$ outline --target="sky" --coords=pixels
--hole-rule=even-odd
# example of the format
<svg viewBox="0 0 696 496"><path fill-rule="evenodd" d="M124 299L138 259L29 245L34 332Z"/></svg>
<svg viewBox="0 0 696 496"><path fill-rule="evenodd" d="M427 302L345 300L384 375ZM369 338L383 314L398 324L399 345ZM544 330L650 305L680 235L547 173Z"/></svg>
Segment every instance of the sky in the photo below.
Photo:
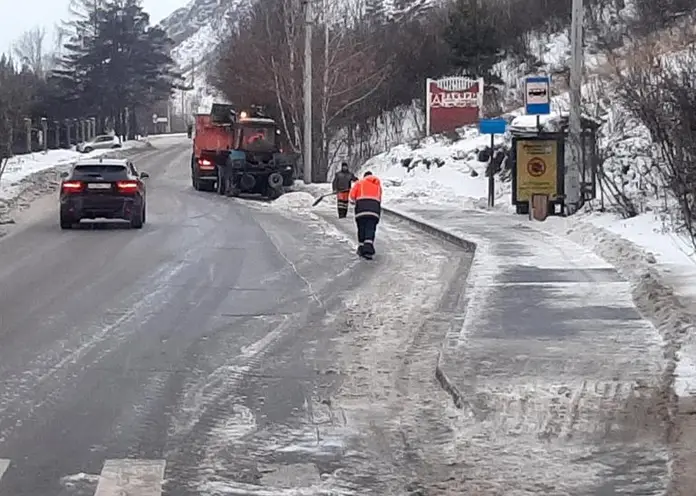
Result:
<svg viewBox="0 0 696 496"><path fill-rule="evenodd" d="M68 18L68 10L69 0L0 0L0 4L11 4L0 7L0 53L9 53L13 44L24 32L37 26L45 27L47 33L45 43L49 49L53 48L55 33L54 26L62 19ZM188 0L143 0L144 9L150 14L152 23L158 22L178 8L187 4Z"/></svg>

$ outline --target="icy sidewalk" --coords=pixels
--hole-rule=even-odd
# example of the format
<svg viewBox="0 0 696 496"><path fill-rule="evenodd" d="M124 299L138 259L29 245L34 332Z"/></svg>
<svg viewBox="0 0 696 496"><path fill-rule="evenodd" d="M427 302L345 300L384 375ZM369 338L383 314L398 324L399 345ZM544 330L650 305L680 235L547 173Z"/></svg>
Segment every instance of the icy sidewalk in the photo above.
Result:
<svg viewBox="0 0 696 496"><path fill-rule="evenodd" d="M567 239L537 230L524 220L480 211L429 208L401 202L398 210L463 237L478 244L467 290L469 304L460 329L450 334L443 350L442 369L460 392L463 408L457 412L458 449L473 465L470 484L461 489L488 495L493 488L503 491L489 494L536 494L549 484L563 494L592 494L610 490L634 494L656 494L666 487L668 476L668 452L665 440L667 418L666 407L671 384L662 355L663 339L652 325L643 319L632 302L630 284L601 258Z"/></svg>
<svg viewBox="0 0 696 496"><path fill-rule="evenodd" d="M671 331L671 338L678 361L675 372L674 388L679 400L679 410L683 413L696 412L696 337L693 332L696 319L696 262L693 248L680 236L665 228L655 215L648 213L629 219L621 219L609 214L590 214L579 218L550 218L538 228L559 233L588 247L621 270L623 274L638 286L637 299L651 300L649 312L654 323Z"/></svg>

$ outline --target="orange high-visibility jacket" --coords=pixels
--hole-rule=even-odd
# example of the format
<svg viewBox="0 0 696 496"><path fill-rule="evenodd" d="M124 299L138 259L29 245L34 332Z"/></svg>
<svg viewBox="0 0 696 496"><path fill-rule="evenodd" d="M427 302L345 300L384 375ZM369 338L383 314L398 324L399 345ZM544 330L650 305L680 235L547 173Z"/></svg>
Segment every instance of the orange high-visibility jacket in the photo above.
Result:
<svg viewBox="0 0 696 496"><path fill-rule="evenodd" d="M381 206L382 192L381 181L374 174L361 179L352 186L349 197L351 203L355 203L355 218L368 217L375 217L379 220L381 213Z"/></svg>

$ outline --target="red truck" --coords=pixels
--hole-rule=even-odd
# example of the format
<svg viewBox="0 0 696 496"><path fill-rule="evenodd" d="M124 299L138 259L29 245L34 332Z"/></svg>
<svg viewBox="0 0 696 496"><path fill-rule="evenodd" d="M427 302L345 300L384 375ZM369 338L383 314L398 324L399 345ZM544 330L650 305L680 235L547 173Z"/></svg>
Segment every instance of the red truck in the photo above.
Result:
<svg viewBox="0 0 696 496"><path fill-rule="evenodd" d="M297 158L295 154L283 153L280 144L280 130L275 121L262 115L259 111L246 111L238 113L232 105L222 104L213 104L211 114L196 114L191 163L191 173L192 185L196 190L213 191L235 197L241 193L260 194L271 199L276 198L283 194L285 188L292 185L295 177Z"/></svg>

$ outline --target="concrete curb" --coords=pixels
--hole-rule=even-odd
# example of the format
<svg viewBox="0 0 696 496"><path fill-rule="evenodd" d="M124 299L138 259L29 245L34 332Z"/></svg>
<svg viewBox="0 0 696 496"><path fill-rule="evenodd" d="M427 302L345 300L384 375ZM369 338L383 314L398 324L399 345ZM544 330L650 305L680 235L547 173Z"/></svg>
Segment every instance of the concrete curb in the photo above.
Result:
<svg viewBox="0 0 696 496"><path fill-rule="evenodd" d="M439 351L438 353L435 370L435 377L443 390L451 396L454 406L458 409L462 409L465 402L463 395L447 375L442 366L442 356L443 352Z"/></svg>
<svg viewBox="0 0 696 496"><path fill-rule="evenodd" d="M469 253L475 254L477 248L477 244L439 227L436 226L424 220L415 218L405 213L389 208L382 207L383 212L388 215L410 224L417 229L421 230L433 236L460 247ZM463 395L446 373L443 366L443 359L444 349L438 352L435 369L435 377L441 387L452 399L454 406L458 409L462 409L466 403L466 401Z"/></svg>
<svg viewBox="0 0 696 496"><path fill-rule="evenodd" d="M475 253L477 248L476 244L457 235L427 222L427 221L415 218L405 213L383 206L382 211L388 215L410 224L416 228L426 232L431 235L458 246L470 253Z"/></svg>

